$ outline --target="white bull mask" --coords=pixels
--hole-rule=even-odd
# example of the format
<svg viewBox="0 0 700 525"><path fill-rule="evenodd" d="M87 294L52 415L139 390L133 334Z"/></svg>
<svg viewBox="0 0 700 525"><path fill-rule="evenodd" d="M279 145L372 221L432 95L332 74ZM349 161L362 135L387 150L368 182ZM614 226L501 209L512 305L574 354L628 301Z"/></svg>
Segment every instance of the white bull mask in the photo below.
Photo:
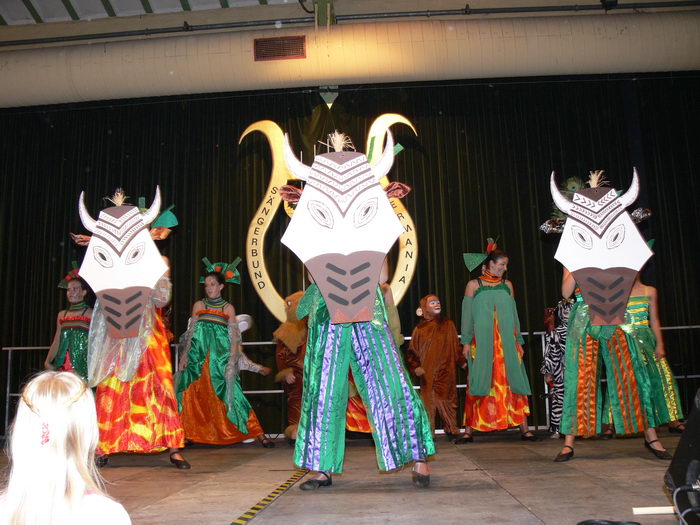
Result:
<svg viewBox="0 0 700 525"><path fill-rule="evenodd" d="M114 338L134 337L138 335L138 328L152 290L168 269L148 230L148 225L158 216L161 200L158 186L151 207L143 214L137 207L123 204L123 194L118 190L113 201L117 205L100 211L97 221L91 217L84 203L84 192L80 194L79 207L80 217L84 227L92 233L83 262L79 271L81 277L89 284L96 294L104 313L110 336Z"/></svg>
<svg viewBox="0 0 700 525"><path fill-rule="evenodd" d="M554 171L551 176L550 189L556 206L568 216L555 257L572 273L589 308L592 325L613 325L622 324L631 289L639 271L653 254L626 210L637 198L639 191L639 179L635 168L631 185L627 192L618 196L614 188L602 187L602 171L591 173L590 187L575 191L572 201L562 195L557 186Z"/></svg>
<svg viewBox="0 0 700 525"><path fill-rule="evenodd" d="M337 151L316 156L311 167L302 164L293 153L287 139L285 145L285 158L288 168L294 176L306 182L303 192L291 186L281 188L282 199L297 203L292 219L280 241L291 249L309 269L325 300L333 323L372 321L374 305L381 267L388 252L404 230L389 201L389 197L401 198L411 190L408 186L393 182L384 190L379 183L393 165L393 141L391 133L387 130L387 143L381 158L373 167L369 164L365 154L353 151L342 151L342 144L347 144L347 138L339 133L331 138Z"/></svg>

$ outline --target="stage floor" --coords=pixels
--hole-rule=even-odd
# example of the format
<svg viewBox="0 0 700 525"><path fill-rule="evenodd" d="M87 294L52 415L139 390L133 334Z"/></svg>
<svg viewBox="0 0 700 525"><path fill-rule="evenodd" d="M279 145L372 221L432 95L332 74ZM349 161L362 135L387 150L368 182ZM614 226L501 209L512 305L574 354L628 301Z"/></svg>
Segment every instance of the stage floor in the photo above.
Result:
<svg viewBox="0 0 700 525"><path fill-rule="evenodd" d="M334 477L332 487L310 492L299 491L297 481L262 510L247 518L253 525L276 524L368 523L435 524L573 524L590 518L636 521L645 525L678 523L673 516L633 516L632 507L671 505L662 482L668 463L655 459L643 446L642 438L577 441L575 458L566 464L552 461L564 441L545 438L536 443L522 442L517 432L476 435L474 444L452 445L442 436L437 437L438 453L431 462L431 489L421 490L412 487L410 469L385 475L377 471L372 440L348 441L344 474ZM191 446L184 451L193 468L189 471L179 471L169 465L167 454L111 456L108 466L102 469L109 493L127 508L134 524L229 525L295 475L297 471L291 464L292 450L284 441L278 441L276 449L264 449L257 443L220 447ZM662 433L663 442L672 452L679 438Z"/></svg>

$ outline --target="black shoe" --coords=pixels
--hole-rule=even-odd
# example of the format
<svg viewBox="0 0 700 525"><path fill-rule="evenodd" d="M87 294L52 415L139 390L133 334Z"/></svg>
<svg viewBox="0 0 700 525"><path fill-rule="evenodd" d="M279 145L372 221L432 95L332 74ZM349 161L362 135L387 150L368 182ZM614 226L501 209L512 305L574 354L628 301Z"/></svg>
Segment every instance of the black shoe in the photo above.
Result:
<svg viewBox="0 0 700 525"><path fill-rule="evenodd" d="M190 466L189 462L184 459L177 459L172 456L178 453L176 452L175 452L170 454L170 462L178 469L182 470L186 470L191 469L191 464Z"/></svg>
<svg viewBox="0 0 700 525"><path fill-rule="evenodd" d="M455 440L460 436L456 435L458 434L446 433L445 434L449 442L451 442Z"/></svg>
<svg viewBox="0 0 700 525"><path fill-rule="evenodd" d="M95 457L95 463L98 468L102 468L106 466L108 462L109 456L106 454L102 454L104 455L99 455Z"/></svg>
<svg viewBox="0 0 700 525"><path fill-rule="evenodd" d="M668 428L669 433L680 434L682 434L686 427L683 423L681 423L676 426L673 426L669 425Z"/></svg>
<svg viewBox="0 0 700 525"><path fill-rule="evenodd" d="M415 465L412 471L412 481L414 486L418 488L428 488L430 483L430 474L424 474L418 473L415 469ZM425 463L425 460L418 460L414 463Z"/></svg>
<svg viewBox="0 0 700 525"><path fill-rule="evenodd" d="M574 451L573 447L566 445L562 448L566 448L570 449L570 452L563 453L559 453L554 460L554 462L565 462L571 460L574 455Z"/></svg>
<svg viewBox="0 0 700 525"><path fill-rule="evenodd" d="M532 432L530 431L523 434L521 434L521 441L537 442L541 440Z"/></svg>
<svg viewBox="0 0 700 525"><path fill-rule="evenodd" d="M296 440L294 439L288 438L287 441L290 447L294 448L295 446Z"/></svg>
<svg viewBox="0 0 700 525"><path fill-rule="evenodd" d="M267 438L263 436L261 440L260 438L259 440L261 444L264 448L275 448L275 443Z"/></svg>
<svg viewBox="0 0 700 525"><path fill-rule="evenodd" d="M658 438L657 440L653 440L649 442L644 441L644 446L650 450L658 459L665 460L670 460L674 457L666 450L659 450L652 447L651 444L656 443L654 442L659 442Z"/></svg>
<svg viewBox="0 0 700 525"><path fill-rule="evenodd" d="M614 435L614 433L612 432L604 432L600 437L601 440L608 440L613 439Z"/></svg>
<svg viewBox="0 0 700 525"><path fill-rule="evenodd" d="M460 437L459 437L454 440L454 444L463 444L470 443L474 441L473 435L470 433L465 433L465 434Z"/></svg>
<svg viewBox="0 0 700 525"><path fill-rule="evenodd" d="M318 472L327 478L325 479L311 479L305 482L300 484L300 490L315 490L321 487L326 487L332 485L332 478L330 473L323 471Z"/></svg>

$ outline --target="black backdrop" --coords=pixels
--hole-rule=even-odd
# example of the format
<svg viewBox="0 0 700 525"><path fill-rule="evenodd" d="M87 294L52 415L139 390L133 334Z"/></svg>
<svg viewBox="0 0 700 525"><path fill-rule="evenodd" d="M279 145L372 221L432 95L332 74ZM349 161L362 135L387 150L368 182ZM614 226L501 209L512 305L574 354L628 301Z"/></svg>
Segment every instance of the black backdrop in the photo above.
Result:
<svg viewBox="0 0 700 525"><path fill-rule="evenodd" d="M400 308L405 333L410 333L418 299L430 291L440 294L448 315L457 319L467 273L461 253L483 250L486 236L500 236L499 245L511 254L509 277L514 284L523 330L542 330L542 309L558 300L561 269L552 257L559 239L538 233L538 226L551 212L548 179L553 168L563 178L603 168L616 188L627 188L635 165L640 172L642 191L638 204L650 207L655 215L641 228L646 238L656 237L656 256L645 272L645 281L660 288L662 322L668 326L700 324L700 308L696 293L698 278L692 265L700 254L698 198L700 159L700 72L643 76L528 79L412 85L343 86L330 112L315 89L112 102L0 110L0 240L0 296L4 307L0 337L1 346L49 345L56 313L66 302L56 284L85 250L71 245L67 232L85 233L77 215L77 195L85 189L87 206L95 217L118 185L124 187L132 202L145 195L149 204L157 183L162 187L165 205L173 204L181 225L159 247L172 261L174 290L172 322L176 335L184 331L192 303L200 296L201 257L219 260L243 256L247 226L265 191L270 173L270 150L262 134L253 134L237 145L241 132L254 121L270 118L290 134L295 149L303 149L303 159L311 159L313 143L335 128L346 132L363 151L369 124L381 113L399 112L414 122L418 136L402 125L394 126L395 139L404 146L390 175L415 189L404 201L417 226L420 252L416 277ZM281 294L301 288L300 262L278 242L288 220L280 210L268 235L268 265ZM257 323L246 340L269 340L278 323L259 301L242 263L243 283L224 292L239 312L251 313ZM695 352L699 331L668 331L666 345L676 374L700 374L700 359ZM250 398L269 432L284 428L281 396L256 395ZM13 356L11 392L43 361L43 356L19 351ZM527 347L528 372L536 394L541 394L540 338L530 336ZM272 366L274 360L272 347L248 348L252 358ZM245 375L244 388L273 388L272 379ZM543 402L533 397L534 422L544 424ZM680 384L686 400L697 387L697 378ZM2 351L0 376L4 382L8 353Z"/></svg>

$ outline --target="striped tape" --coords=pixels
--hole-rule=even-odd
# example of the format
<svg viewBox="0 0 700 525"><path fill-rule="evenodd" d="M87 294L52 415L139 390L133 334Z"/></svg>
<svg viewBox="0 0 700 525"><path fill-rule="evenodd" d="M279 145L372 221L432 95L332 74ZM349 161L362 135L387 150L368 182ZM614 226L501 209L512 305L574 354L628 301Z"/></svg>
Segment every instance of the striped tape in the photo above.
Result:
<svg viewBox="0 0 700 525"><path fill-rule="evenodd" d="M285 492L300 479L308 473L309 471L305 469L299 469L296 473L269 494L238 517L238 518L231 522L231 525L245 525L249 522L260 512L264 509L277 498Z"/></svg>

